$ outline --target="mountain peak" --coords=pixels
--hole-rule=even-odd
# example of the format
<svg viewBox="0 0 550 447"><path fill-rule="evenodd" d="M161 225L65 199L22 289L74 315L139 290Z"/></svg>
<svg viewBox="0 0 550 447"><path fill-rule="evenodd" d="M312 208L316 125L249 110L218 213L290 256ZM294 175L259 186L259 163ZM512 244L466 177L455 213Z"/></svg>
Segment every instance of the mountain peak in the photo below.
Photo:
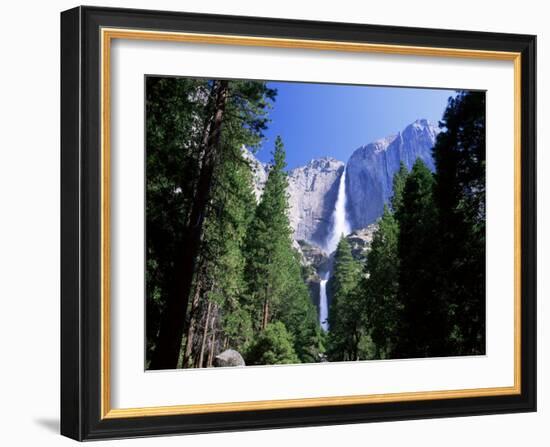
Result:
<svg viewBox="0 0 550 447"><path fill-rule="evenodd" d="M417 119L410 125L417 127L425 127L432 126L432 125L429 120L423 118L421 119Z"/></svg>
<svg viewBox="0 0 550 447"><path fill-rule="evenodd" d="M432 151L439 129L425 119L417 119L396 135L389 136L359 148L353 153L347 164L347 177L348 207L349 217L353 228L362 228L376 221L382 214L384 205L391 197L393 193L393 176L398 170L402 161L409 171L419 157L431 171L435 170Z"/></svg>
<svg viewBox="0 0 550 447"><path fill-rule="evenodd" d="M413 133L418 136L421 136L421 138L427 138L434 141L440 131L439 127L433 124L426 119L418 119L409 125L404 129L403 134L412 135Z"/></svg>
<svg viewBox="0 0 550 447"><path fill-rule="evenodd" d="M338 167L344 164L343 162L329 156L324 156L322 157L310 160L310 161L307 165L308 167L319 168L325 168L333 166L337 166Z"/></svg>
<svg viewBox="0 0 550 447"><path fill-rule="evenodd" d="M417 119L412 123L408 125L405 129L406 130L410 128L411 128L418 131L430 130L428 131L437 131L439 130L438 126L433 124L433 123L426 119Z"/></svg>
<svg viewBox="0 0 550 447"><path fill-rule="evenodd" d="M328 156L324 156L319 158L311 159L306 165L295 168L290 171L291 175L293 173L311 171L330 172L339 170L343 165L344 167L344 162L338 160L332 157Z"/></svg>
<svg viewBox="0 0 550 447"><path fill-rule="evenodd" d="M372 146L373 149L375 153L383 151L385 151L392 142L398 137L399 137L400 133L395 134L391 135L381 138L367 145L366 147Z"/></svg>
<svg viewBox="0 0 550 447"><path fill-rule="evenodd" d="M352 154L352 158L356 155L362 154L363 157L365 157L378 154L378 153L387 151L390 146L398 139L404 137L408 139L413 133L422 135L423 134L427 136L429 140L435 140L435 138L440 131L438 127L433 124L428 120L424 118L420 118L405 127L403 131L378 139L359 148Z"/></svg>
<svg viewBox="0 0 550 447"><path fill-rule="evenodd" d="M307 164L313 164L321 162L339 162L338 160L330 156L322 156L322 157L311 159L309 163Z"/></svg>

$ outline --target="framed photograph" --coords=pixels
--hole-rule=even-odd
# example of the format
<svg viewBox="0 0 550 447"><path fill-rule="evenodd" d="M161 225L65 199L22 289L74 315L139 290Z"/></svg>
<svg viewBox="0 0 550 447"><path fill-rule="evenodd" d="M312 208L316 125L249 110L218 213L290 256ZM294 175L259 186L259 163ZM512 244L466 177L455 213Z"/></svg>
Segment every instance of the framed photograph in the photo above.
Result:
<svg viewBox="0 0 550 447"><path fill-rule="evenodd" d="M61 434L80 440L536 411L536 351L535 36L88 7L79 7L61 13L61 229L62 233Z"/></svg>

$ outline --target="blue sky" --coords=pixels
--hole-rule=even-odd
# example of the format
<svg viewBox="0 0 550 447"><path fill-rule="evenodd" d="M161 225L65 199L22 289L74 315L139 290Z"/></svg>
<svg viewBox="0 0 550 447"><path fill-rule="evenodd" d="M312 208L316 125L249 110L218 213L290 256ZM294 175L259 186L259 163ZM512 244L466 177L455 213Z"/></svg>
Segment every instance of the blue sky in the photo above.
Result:
<svg viewBox="0 0 550 447"><path fill-rule="evenodd" d="M455 95L453 90L388 87L360 86L279 82L271 82L267 84L277 89L278 93L274 106L270 113L271 122L265 134L267 138L263 145L256 155L263 162L271 161L271 153L276 136L281 134L287 154L288 169L304 165L312 159L324 156L330 156L345 162L354 150L377 139L396 133L402 130L416 119L425 118L436 124L441 118L449 96Z"/></svg>

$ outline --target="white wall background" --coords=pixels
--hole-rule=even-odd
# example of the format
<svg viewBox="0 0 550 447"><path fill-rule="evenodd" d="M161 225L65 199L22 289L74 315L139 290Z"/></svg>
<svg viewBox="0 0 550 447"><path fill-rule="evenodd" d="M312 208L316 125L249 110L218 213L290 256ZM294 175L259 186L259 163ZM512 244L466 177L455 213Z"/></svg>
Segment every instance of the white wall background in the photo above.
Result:
<svg viewBox="0 0 550 447"><path fill-rule="evenodd" d="M2 215L0 222L0 400L1 443L5 445L69 445L72 441L58 436L59 392L59 11L78 5L72 1L59 0L47 2L30 1L6 2L2 6L0 91L0 200ZM550 99L545 83L550 56L547 44L550 34L544 2L534 0L487 2L472 0L449 2L427 0L360 2L349 0L334 2L283 0L264 2L256 0L201 0L113 1L86 1L97 5L319 20L538 34L538 85L539 318L539 412L534 414L491 416L264 431L117 441L108 445L147 445L164 446L195 442L205 446L301 445L332 446L345 443L394 446L399 444L433 446L524 445L547 446L550 438L550 389L545 382L550 359L545 343L550 337L550 325L542 326L550 284L548 266L550 235L544 230L550 219L547 197L550 192L550 176L543 177L550 169L550 157L543 151L548 143L544 124L550 120L548 109Z"/></svg>

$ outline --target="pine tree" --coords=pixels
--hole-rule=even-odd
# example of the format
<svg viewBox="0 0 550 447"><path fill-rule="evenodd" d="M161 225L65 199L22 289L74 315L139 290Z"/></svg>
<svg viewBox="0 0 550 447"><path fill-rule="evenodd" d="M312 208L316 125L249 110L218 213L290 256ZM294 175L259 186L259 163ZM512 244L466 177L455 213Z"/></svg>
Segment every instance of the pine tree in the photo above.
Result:
<svg viewBox="0 0 550 447"><path fill-rule="evenodd" d="M293 347L293 338L282 322L277 321L268 324L265 328L257 337L248 351L246 359L247 364L252 365L262 365L285 364L300 363Z"/></svg>
<svg viewBox="0 0 550 447"><path fill-rule="evenodd" d="M168 78L146 77L146 167L147 171L146 184L146 284L147 294L146 302L147 364L151 362L152 356L159 343L158 339L161 316L166 310L166 304L175 288L174 279L176 275L173 261L183 238L182 228L187 226L196 178L185 173L197 171L200 161L200 126L204 119L204 104L203 97L208 93L207 81L183 78Z"/></svg>
<svg viewBox="0 0 550 447"><path fill-rule="evenodd" d="M389 358L397 342L399 323L402 317L403 305L398 295L399 265L398 247L399 229L398 224L392 212L385 205L383 214L378 223L378 228L373 237L370 251L367 256L366 269L366 274L363 280L361 289L364 305L363 318L375 348L374 358ZM397 209L401 209L399 204ZM393 178L397 178L398 174Z"/></svg>
<svg viewBox="0 0 550 447"><path fill-rule="evenodd" d="M261 200L256 210L256 214L250 228L247 240L247 264L246 271L252 303L256 311L255 327L259 330L264 330L269 322L273 312L273 308L280 304L284 289L287 273L285 267L291 243L291 231L287 214L288 204L286 189L287 185L287 175L284 170L286 165L284 149L281 138L277 137L273 154L273 161Z"/></svg>
<svg viewBox="0 0 550 447"><path fill-rule="evenodd" d="M402 204L396 215L399 225L398 253L400 261L398 295L403 304L403 314L398 331L398 340L392 356L404 358L446 355L447 322L446 313L446 303L434 293L434 273L436 269L435 248L436 213L433 198L434 177L423 162L418 158L407 178L403 192Z"/></svg>
<svg viewBox="0 0 550 447"><path fill-rule="evenodd" d="M436 165L436 184L434 192L439 215L437 232L438 260L439 273L436 285L437 293L445 298L448 303L448 311L451 327L449 352L454 355L483 354L485 350L485 92L461 92L455 97L450 99L441 124L444 130L439 134L433 152Z"/></svg>
<svg viewBox="0 0 550 447"><path fill-rule="evenodd" d="M330 361L348 360L358 360L360 355L359 346L364 333L360 318L362 310L361 295L356 292L361 279L361 265L352 257L351 247L346 238L342 237L335 252L333 274L328 284L331 294L331 301L328 320L330 330L329 332L327 354Z"/></svg>
<svg viewBox="0 0 550 447"><path fill-rule="evenodd" d="M317 361L322 350L321 335L314 306L311 301L307 287L302 276L301 268L296 252L292 245L291 230L288 215L287 175L284 169L286 165L284 147L281 139L277 137L273 154L273 159L264 191L248 233L246 249L246 276L249 287L249 307L252 311L253 325L256 332L263 332L271 322L281 322L292 337L293 349L300 361Z"/></svg>
<svg viewBox="0 0 550 447"><path fill-rule="evenodd" d="M194 170L182 171L190 178L189 172L196 173L191 194L186 190L189 206L186 219L176 219L178 226L173 229L174 241L174 249L171 258L173 283L166 288L164 309L159 320L158 334L150 365L152 369L176 368L181 352L182 343L186 342L184 335L189 300L197 289L197 276L201 271L201 254L207 216L212 199L214 175L220 162L237 147L244 145L257 146L263 138L262 131L267 127L267 112L276 92L268 88L264 82L215 80L206 82L201 91L197 91L187 96L198 99L200 122L192 125L194 131L186 135L175 135L180 138L193 140L193 147L198 148L199 155ZM173 170L180 170L182 166L169 166ZM177 117L186 111L174 111ZM175 190L179 193L183 191L181 187L176 186Z"/></svg>
<svg viewBox="0 0 550 447"><path fill-rule="evenodd" d="M289 251L285 257L286 265L280 266L286 269L287 279L280 305L273 315L274 319L281 321L292 335L294 342L294 349L301 362L306 363L317 362L324 351L323 336L317 317L317 311L313 303L307 286L303 277L298 256L294 249L289 245Z"/></svg>
<svg viewBox="0 0 550 447"><path fill-rule="evenodd" d="M251 339L251 323L249 315L243 308L242 299L246 289L244 274L245 259L243 253L246 233L254 215L255 199L252 187L251 172L243 157L241 147L234 146L232 151L228 149L217 167L211 194L212 198L205 224L204 237L201 246L201 268L195 276L194 294L188 313L190 319L187 332L182 363L184 367L189 366L193 351L193 336L209 328L208 321L202 324L202 314L209 308L203 304L205 300L216 305L212 316L218 323L214 330L218 335L218 344L221 348L225 345L240 351Z"/></svg>
<svg viewBox="0 0 550 447"><path fill-rule="evenodd" d="M393 178L393 194L391 200L391 208L394 213L398 211L402 204L403 196L403 191L405 186L406 180L409 174L405 164L401 160L399 170L395 174Z"/></svg>

